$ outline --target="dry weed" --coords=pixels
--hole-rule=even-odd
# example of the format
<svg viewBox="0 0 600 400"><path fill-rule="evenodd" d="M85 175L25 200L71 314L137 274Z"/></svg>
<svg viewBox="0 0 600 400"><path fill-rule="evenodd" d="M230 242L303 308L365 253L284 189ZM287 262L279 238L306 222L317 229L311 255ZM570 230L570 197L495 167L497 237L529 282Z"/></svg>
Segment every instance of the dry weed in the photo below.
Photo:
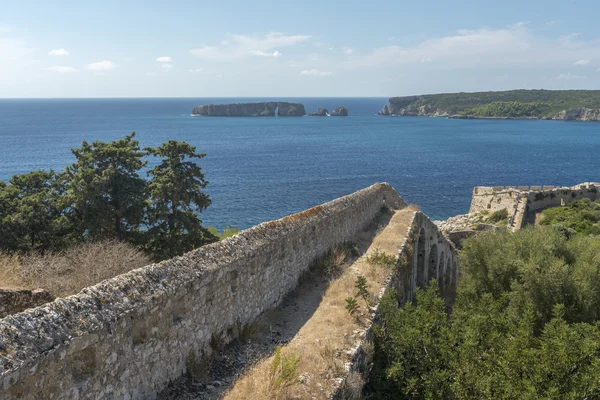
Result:
<svg viewBox="0 0 600 400"><path fill-rule="evenodd" d="M112 240L87 244L83 244L61 252L44 254L32 253L10 260L9 256L0 256L0 285L15 285L27 288L44 288L57 297L62 297L77 293L82 289L118 275L151 263L149 258L135 247L129 244Z"/></svg>

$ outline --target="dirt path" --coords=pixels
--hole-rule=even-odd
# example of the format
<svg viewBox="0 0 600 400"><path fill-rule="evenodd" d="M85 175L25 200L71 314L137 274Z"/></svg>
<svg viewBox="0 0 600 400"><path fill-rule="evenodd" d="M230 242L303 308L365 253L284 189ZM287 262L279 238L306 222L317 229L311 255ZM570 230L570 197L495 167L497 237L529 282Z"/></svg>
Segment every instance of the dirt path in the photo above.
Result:
<svg viewBox="0 0 600 400"><path fill-rule="evenodd" d="M359 309L352 316L345 308L346 298L354 296L356 279L359 275L365 276L371 296L378 293L391 270L389 257L397 254L406 235L414 213L414 209L405 209L389 214L383 214L366 230L358 234L353 243L354 247L340 247L303 278L297 289L287 296L279 307L263 315L246 335L241 340L231 344L217 354L203 379L186 377L174 383L160 395L159 399L271 399L282 398L313 399L327 398L335 382L343 373L344 363L349 361L348 353L359 338L372 313L363 299L357 299ZM280 368L273 374L273 355L279 345L284 359L296 363L291 380L275 383L281 372Z"/></svg>

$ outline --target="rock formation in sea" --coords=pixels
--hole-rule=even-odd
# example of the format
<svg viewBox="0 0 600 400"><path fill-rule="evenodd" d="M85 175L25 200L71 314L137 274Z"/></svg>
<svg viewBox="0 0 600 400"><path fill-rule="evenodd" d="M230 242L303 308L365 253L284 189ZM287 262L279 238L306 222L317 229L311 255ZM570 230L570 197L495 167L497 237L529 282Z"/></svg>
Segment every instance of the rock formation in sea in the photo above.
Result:
<svg viewBox="0 0 600 400"><path fill-rule="evenodd" d="M213 116L274 116L278 103L274 102L261 102L259 103L249 103L227 104L212 104L195 107L192 112L194 115Z"/></svg>
<svg viewBox="0 0 600 400"><path fill-rule="evenodd" d="M331 112L331 116L348 116L348 110L343 106L337 108Z"/></svg>
<svg viewBox="0 0 600 400"><path fill-rule="evenodd" d="M256 103L217 104L204 105L195 107L192 111L192 115L209 116L237 117L256 116L275 116L276 111L278 116L301 116L305 115L304 105L299 103L279 102L258 102Z"/></svg>
<svg viewBox="0 0 600 400"><path fill-rule="evenodd" d="M317 112L309 113L308 116L328 116L328 110L323 108L318 108Z"/></svg>
<svg viewBox="0 0 600 400"><path fill-rule="evenodd" d="M305 109L303 104L299 103L278 102L277 105L277 116L303 116L306 114Z"/></svg>

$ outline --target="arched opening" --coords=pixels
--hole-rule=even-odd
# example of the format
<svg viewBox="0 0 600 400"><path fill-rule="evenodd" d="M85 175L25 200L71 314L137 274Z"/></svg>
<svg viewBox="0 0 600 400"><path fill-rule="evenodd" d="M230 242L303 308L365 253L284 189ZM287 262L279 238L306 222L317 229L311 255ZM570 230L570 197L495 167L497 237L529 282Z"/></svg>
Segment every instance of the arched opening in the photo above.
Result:
<svg viewBox="0 0 600 400"><path fill-rule="evenodd" d="M437 277L438 286L443 293L443 291L445 287L445 285L446 265L445 254L443 250L441 253L440 259L440 263L438 273L438 279Z"/></svg>
<svg viewBox="0 0 600 400"><path fill-rule="evenodd" d="M425 260L426 244L425 230L422 228L419 233L418 238L417 245L416 274L416 285L419 287L424 287L425 264Z"/></svg>
<svg viewBox="0 0 600 400"><path fill-rule="evenodd" d="M433 244L430 249L429 253L428 266L427 281L423 284L427 285L431 279L438 279L437 273L438 261L437 244Z"/></svg>
<svg viewBox="0 0 600 400"><path fill-rule="evenodd" d="M450 287L452 279L452 261L450 257L449 257L446 262L446 270L443 277L444 282L444 286L447 290Z"/></svg>

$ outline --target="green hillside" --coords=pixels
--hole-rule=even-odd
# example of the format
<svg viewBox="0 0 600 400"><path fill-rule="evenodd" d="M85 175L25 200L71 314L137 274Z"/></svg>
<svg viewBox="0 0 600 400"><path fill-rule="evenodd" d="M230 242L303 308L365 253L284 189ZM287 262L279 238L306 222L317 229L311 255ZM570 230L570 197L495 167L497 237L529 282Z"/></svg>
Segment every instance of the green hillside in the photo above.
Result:
<svg viewBox="0 0 600 400"><path fill-rule="evenodd" d="M497 92L451 93L389 98L390 108L414 110L422 110L420 114L432 113L440 110L452 115L469 115L483 117L541 118L550 117L561 111L580 108L600 109L600 90L514 90Z"/></svg>

